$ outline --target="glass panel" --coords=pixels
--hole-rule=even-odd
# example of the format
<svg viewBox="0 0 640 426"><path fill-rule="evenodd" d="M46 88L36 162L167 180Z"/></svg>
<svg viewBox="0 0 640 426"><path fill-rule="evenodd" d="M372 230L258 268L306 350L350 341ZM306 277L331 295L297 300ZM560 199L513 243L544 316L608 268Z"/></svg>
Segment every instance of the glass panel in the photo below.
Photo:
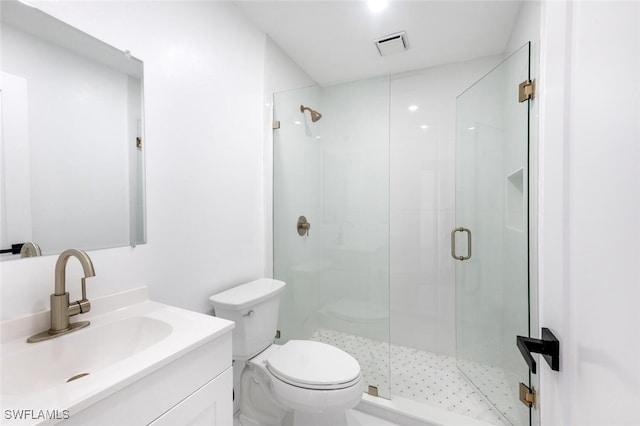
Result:
<svg viewBox="0 0 640 426"><path fill-rule="evenodd" d="M529 425L529 410L518 400L518 382L529 383L528 369L516 347L516 335L529 335L528 275L528 102L518 103L518 85L529 77L529 45L525 46L518 51L457 98L456 180L456 226L467 228L472 232L472 255L469 260L456 261L457 361L459 367L505 418L515 425ZM467 254L467 236L465 232L456 232L456 252L458 256Z"/></svg>
<svg viewBox="0 0 640 426"><path fill-rule="evenodd" d="M389 359L389 78L379 78L320 88L316 87L276 94L274 98L274 118L280 121L280 128L274 131L274 277L287 283L280 309L281 343L291 339L311 339L323 341L346 350L360 361L366 384L377 387L380 396L390 397ZM296 225L299 216L305 216L310 225L307 235L299 236ZM312 118L318 112L322 117L313 123ZM301 105L314 110L301 112Z"/></svg>

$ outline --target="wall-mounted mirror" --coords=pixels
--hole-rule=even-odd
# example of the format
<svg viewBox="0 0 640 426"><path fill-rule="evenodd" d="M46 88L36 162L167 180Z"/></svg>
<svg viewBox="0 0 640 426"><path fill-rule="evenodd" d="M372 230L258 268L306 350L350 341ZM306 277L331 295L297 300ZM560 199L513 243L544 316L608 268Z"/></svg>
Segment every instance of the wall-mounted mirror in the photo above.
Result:
<svg viewBox="0 0 640 426"><path fill-rule="evenodd" d="M56 254L71 247L87 250L139 244L146 242L144 197L143 124L143 65L141 61L34 8L17 1L0 1L1 58L0 103L2 149L0 153L0 250L9 252L0 255L0 260L20 258L20 254L11 254L11 246L32 241L39 246L43 255Z"/></svg>

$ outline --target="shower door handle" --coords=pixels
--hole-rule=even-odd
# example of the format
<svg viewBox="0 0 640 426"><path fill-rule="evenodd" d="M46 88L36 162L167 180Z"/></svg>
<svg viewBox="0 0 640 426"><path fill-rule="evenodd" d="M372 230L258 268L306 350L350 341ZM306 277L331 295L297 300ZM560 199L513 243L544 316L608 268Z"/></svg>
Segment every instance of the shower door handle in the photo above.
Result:
<svg viewBox="0 0 640 426"><path fill-rule="evenodd" d="M463 227L454 228L451 232L451 254L454 259L462 261L470 259L472 252L472 248L471 250L472 245L471 232L469 229ZM467 256L456 256L455 235L456 232L467 232L467 242L468 240L467 249Z"/></svg>

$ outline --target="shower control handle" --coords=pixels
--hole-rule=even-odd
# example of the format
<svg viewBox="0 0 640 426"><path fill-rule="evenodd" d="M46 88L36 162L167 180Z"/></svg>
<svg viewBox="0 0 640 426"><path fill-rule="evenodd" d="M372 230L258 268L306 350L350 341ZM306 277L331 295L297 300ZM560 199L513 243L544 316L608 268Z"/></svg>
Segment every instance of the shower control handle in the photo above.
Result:
<svg viewBox="0 0 640 426"><path fill-rule="evenodd" d="M308 236L309 234L309 230L311 226L307 221L306 217L301 215L298 219L297 224L297 231L300 236Z"/></svg>
<svg viewBox="0 0 640 426"><path fill-rule="evenodd" d="M471 239L471 231L468 229L463 227L454 228L451 232L451 255L454 259L462 261L470 259L471 255L472 240ZM456 232L467 232L467 238L468 242L467 247L467 256L456 256L455 235Z"/></svg>

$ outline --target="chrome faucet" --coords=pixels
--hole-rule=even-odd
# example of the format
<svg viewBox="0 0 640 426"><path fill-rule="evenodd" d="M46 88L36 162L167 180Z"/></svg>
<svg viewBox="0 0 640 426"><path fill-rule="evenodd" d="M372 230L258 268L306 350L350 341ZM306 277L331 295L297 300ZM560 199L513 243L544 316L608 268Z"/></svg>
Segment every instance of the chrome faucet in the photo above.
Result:
<svg viewBox="0 0 640 426"><path fill-rule="evenodd" d="M51 321L49 329L28 338L26 342L33 343L52 338L72 332L89 325L89 321L78 322L70 324L69 318L82 313L86 313L90 311L90 303L86 296L86 278L95 276L94 268L91 260L85 252L77 249L69 249L61 253L57 261L55 268L55 284L54 293L50 297L50 303L51 307L50 314ZM83 268L85 276L81 279L82 295L82 299L69 304L69 294L66 290L66 266L69 258L75 256L80 262Z"/></svg>

